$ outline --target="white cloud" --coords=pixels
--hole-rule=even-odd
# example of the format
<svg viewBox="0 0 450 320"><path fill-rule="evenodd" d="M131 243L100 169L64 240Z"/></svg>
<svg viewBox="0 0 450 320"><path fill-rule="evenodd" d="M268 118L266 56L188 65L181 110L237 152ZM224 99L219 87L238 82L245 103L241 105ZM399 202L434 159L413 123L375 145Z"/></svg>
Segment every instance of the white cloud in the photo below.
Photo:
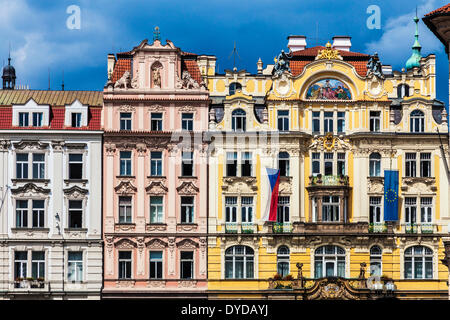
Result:
<svg viewBox="0 0 450 320"><path fill-rule="evenodd" d="M414 42L415 24L413 20L415 14L415 8L409 12L397 17L388 19L384 27L382 25L383 34L379 40L370 42L366 44L366 52L371 53L378 52L380 58L383 63L392 65L398 68L403 68L407 60L411 55L411 48ZM422 55L424 56L430 53L435 53L443 51L443 45L425 25L421 19L423 15L439 7L435 0L426 0L422 5L418 6L418 16L420 20L419 25L419 41L422 47ZM383 7L380 15L383 15Z"/></svg>

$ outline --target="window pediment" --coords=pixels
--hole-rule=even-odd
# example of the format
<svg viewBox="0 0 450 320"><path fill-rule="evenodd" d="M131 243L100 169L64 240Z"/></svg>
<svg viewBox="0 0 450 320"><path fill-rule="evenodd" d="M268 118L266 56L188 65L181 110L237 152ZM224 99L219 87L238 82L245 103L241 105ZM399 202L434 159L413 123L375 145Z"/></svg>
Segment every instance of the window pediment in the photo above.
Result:
<svg viewBox="0 0 450 320"><path fill-rule="evenodd" d="M137 247L137 244L134 242L128 239L121 239L115 243L115 247L118 249L133 249Z"/></svg>
<svg viewBox="0 0 450 320"><path fill-rule="evenodd" d="M168 192L168 188L160 181L152 181L146 188L146 192L149 194L156 195L165 194Z"/></svg>
<svg viewBox="0 0 450 320"><path fill-rule="evenodd" d="M195 242L189 239L184 239L176 244L179 249L194 249L199 247L198 243Z"/></svg>
<svg viewBox="0 0 450 320"><path fill-rule="evenodd" d="M49 144L47 143L43 143L37 140L21 140L20 142L14 143L13 144L14 148L18 150L44 150L48 148Z"/></svg>
<svg viewBox="0 0 450 320"><path fill-rule="evenodd" d="M195 194L199 192L199 188L196 187L193 182L187 181L183 181L180 186L177 187L177 190L179 194L186 195L190 195Z"/></svg>
<svg viewBox="0 0 450 320"><path fill-rule="evenodd" d="M168 243L162 240L158 239L152 239L146 243L146 247L148 248L155 249L163 249L168 247Z"/></svg>
<svg viewBox="0 0 450 320"><path fill-rule="evenodd" d="M131 181L122 180L115 188L116 193L124 195L128 194L132 194L137 192L137 188L131 183Z"/></svg>
<svg viewBox="0 0 450 320"><path fill-rule="evenodd" d="M71 199L78 199L86 197L88 190L81 188L80 187L75 185L70 188L64 189L63 191L66 196Z"/></svg>
<svg viewBox="0 0 450 320"><path fill-rule="evenodd" d="M47 196L50 192L50 189L47 189L36 186L34 183L28 183L23 186L16 189L12 189L11 192L14 195L18 197L29 197L39 195L43 196Z"/></svg>

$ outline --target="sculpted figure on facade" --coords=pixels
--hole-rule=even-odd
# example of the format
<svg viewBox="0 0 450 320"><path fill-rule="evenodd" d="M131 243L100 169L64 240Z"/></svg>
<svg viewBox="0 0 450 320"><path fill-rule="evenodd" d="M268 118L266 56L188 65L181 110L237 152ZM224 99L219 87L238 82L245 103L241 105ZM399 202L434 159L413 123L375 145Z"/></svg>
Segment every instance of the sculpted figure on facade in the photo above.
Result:
<svg viewBox="0 0 450 320"><path fill-rule="evenodd" d="M122 88L126 89L131 87L131 75L129 70L125 71L122 77L119 80L118 79L114 85L114 88Z"/></svg>

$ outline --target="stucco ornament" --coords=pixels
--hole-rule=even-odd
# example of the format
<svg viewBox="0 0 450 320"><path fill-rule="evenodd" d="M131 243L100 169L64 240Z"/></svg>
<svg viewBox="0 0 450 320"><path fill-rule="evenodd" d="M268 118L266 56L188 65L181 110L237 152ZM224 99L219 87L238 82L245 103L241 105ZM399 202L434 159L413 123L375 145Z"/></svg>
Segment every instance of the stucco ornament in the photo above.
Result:
<svg viewBox="0 0 450 320"><path fill-rule="evenodd" d="M114 88L122 88L126 89L131 87L131 75L129 70L125 71L122 77L119 80L118 79L114 85Z"/></svg>

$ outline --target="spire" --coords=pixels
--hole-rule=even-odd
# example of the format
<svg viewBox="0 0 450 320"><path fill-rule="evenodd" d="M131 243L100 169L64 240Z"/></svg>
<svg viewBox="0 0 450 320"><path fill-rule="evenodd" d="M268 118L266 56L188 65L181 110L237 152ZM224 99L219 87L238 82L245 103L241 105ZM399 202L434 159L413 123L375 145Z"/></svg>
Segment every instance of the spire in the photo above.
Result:
<svg viewBox="0 0 450 320"><path fill-rule="evenodd" d="M157 25L154 29L153 34L153 41L157 40L160 41L161 41L160 34L160 30L158 26Z"/></svg>
<svg viewBox="0 0 450 320"><path fill-rule="evenodd" d="M415 67L420 67L420 61L422 57L420 51L421 53L421 46L418 39L419 39L418 25L419 19L417 16L417 7L416 9L416 15L413 19L416 25L415 35L415 39L414 43L412 47L412 53L411 57L407 60L406 64L406 68L407 70L411 69Z"/></svg>

